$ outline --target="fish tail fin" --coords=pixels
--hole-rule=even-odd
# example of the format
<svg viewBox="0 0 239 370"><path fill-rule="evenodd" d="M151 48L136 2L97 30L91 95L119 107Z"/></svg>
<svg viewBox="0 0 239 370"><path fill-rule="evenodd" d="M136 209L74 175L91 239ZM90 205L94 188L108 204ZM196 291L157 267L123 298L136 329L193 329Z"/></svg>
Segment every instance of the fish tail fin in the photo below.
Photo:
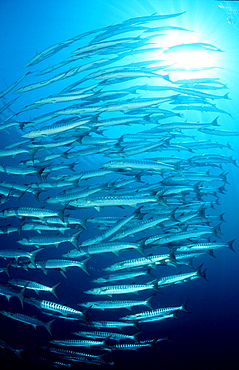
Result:
<svg viewBox="0 0 239 370"><path fill-rule="evenodd" d="M37 250L30 252L30 256L29 259L34 266L36 266L35 261L37 255L40 251L44 249L45 248L38 248Z"/></svg>
<svg viewBox="0 0 239 370"><path fill-rule="evenodd" d="M144 331L139 331L139 332L134 334L133 337L135 341L138 341L138 336Z"/></svg>
<svg viewBox="0 0 239 370"><path fill-rule="evenodd" d="M188 309L187 308L187 304L189 300L190 299L187 300L184 302L183 303L181 306L181 310L185 312L189 313Z"/></svg>
<svg viewBox="0 0 239 370"><path fill-rule="evenodd" d="M217 121L219 117L219 116L215 118L211 123L212 126L220 126Z"/></svg>
<svg viewBox="0 0 239 370"><path fill-rule="evenodd" d="M146 299L146 305L145 303L146 307L148 307L150 309L152 309L152 299L154 298L155 294L152 295Z"/></svg>
<svg viewBox="0 0 239 370"><path fill-rule="evenodd" d="M22 307L23 307L24 295L25 290L27 287L27 283L20 292L19 291L18 297L20 301Z"/></svg>
<svg viewBox="0 0 239 370"><path fill-rule="evenodd" d="M48 331L50 334L51 335L52 335L51 330L52 323L56 320L54 319L52 320L48 322L47 322L45 326Z"/></svg>
<svg viewBox="0 0 239 370"><path fill-rule="evenodd" d="M198 276L204 278L207 282L208 280L206 276L206 270L207 270L206 268L203 272L202 270L203 264L201 264L196 270L196 272Z"/></svg>
<svg viewBox="0 0 239 370"><path fill-rule="evenodd" d="M64 215L65 207L62 208L62 209L57 212L57 216L59 217L62 222L64 222Z"/></svg>
<svg viewBox="0 0 239 370"><path fill-rule="evenodd" d="M51 293L58 299L57 292L57 290L59 286L61 283L60 281L58 284L54 285L51 289Z"/></svg>
<svg viewBox="0 0 239 370"><path fill-rule="evenodd" d="M88 261L92 258L90 257L88 258L87 258L82 261L81 262L80 268L88 275L90 276L89 272L87 270Z"/></svg>
<svg viewBox="0 0 239 370"><path fill-rule="evenodd" d="M233 244L236 239L234 239L230 241L229 240L228 245L229 249L233 251L233 252L237 252L236 251L233 247Z"/></svg>
<svg viewBox="0 0 239 370"><path fill-rule="evenodd" d="M78 245L78 240L80 233L81 235L82 230L81 230L77 232L72 236L71 241L72 245L77 249Z"/></svg>
<svg viewBox="0 0 239 370"><path fill-rule="evenodd" d="M168 204L164 201L163 196L157 196L157 203L162 206L168 207Z"/></svg>

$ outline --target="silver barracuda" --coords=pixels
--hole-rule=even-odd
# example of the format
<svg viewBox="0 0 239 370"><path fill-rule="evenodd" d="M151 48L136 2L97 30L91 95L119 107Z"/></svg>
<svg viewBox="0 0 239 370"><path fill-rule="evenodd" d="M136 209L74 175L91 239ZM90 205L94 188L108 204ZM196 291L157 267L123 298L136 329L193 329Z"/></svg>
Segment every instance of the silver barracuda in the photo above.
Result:
<svg viewBox="0 0 239 370"><path fill-rule="evenodd" d="M179 311L189 312L188 311L186 307L186 302L184 302L181 306L171 307L160 308L149 311L142 312L126 316L121 318L121 320L128 320L132 321L136 320L147 319L159 316L163 316Z"/></svg>
<svg viewBox="0 0 239 370"><path fill-rule="evenodd" d="M68 123L57 123L47 127L40 129L30 131L22 136L23 137L30 138L43 137L57 134L59 133L68 131L81 126L92 121L89 119L84 119L86 120L81 120L73 121L67 124Z"/></svg>
<svg viewBox="0 0 239 370"><path fill-rule="evenodd" d="M157 279L156 279L152 281L144 284L140 284L122 285L108 286L97 288L90 289L84 292L88 294L99 295L107 295L111 297L116 294L123 294L132 293L136 294L140 291L151 289L158 291L157 286Z"/></svg>
<svg viewBox="0 0 239 370"><path fill-rule="evenodd" d="M59 219L63 220L63 210L57 211L55 211L43 208L22 207L17 207L15 208L9 208L4 210L0 212L0 217L5 217L3 218L11 217L15 217L19 218L24 217L28 217L42 219L49 217L55 216L59 217Z"/></svg>
<svg viewBox="0 0 239 370"><path fill-rule="evenodd" d="M208 234L215 234L215 230L209 227L205 227L202 229L197 229L190 231L185 231L162 236L161 235L157 235L152 237L150 237L145 241L145 245L152 243L159 245L163 245L163 244L175 242L186 239L198 237Z"/></svg>
<svg viewBox="0 0 239 370"><path fill-rule="evenodd" d="M125 300L101 301L85 302L77 304L83 307L94 309L99 309L103 311L106 309L115 309L113 310L125 308L126 309L131 310L131 307L142 305L149 307L147 308L152 308L151 303L151 301L154 296L152 296L144 300Z"/></svg>
<svg viewBox="0 0 239 370"><path fill-rule="evenodd" d="M30 155L32 153L27 149L20 148L14 149L15 148L11 149L0 149L0 157L5 157L10 156L14 157L18 154L21 154L26 153Z"/></svg>
<svg viewBox="0 0 239 370"><path fill-rule="evenodd" d="M163 216L162 216L152 219L140 221L138 223L128 227L124 228L124 230L115 234L111 239L112 241L116 240L121 239L130 235L133 235L138 232L147 230L148 229L154 227L167 220L173 220L173 218L171 214Z"/></svg>
<svg viewBox="0 0 239 370"><path fill-rule="evenodd" d="M118 273L111 274L107 276L103 276L92 280L91 281L95 283L105 283L113 281L123 280L130 279L134 279L139 276L151 276L152 278L152 274L150 273L150 269L146 270L135 270L131 272L130 271Z"/></svg>
<svg viewBox="0 0 239 370"><path fill-rule="evenodd" d="M31 263L34 264L35 264L35 260L38 253L44 249L40 248L42 249L38 249L31 252L26 251L22 250L5 249L1 249L0 252L0 257L5 258L13 258L17 261L19 260L17 259L24 257L28 258Z"/></svg>
<svg viewBox="0 0 239 370"><path fill-rule="evenodd" d="M104 48L108 48L114 46L126 43L130 43L139 40L139 38L134 38L130 37L132 38L118 39L117 39L110 41L105 41L98 43L93 44L83 47L76 49L73 53L79 54L83 54L89 52L95 52L99 50Z"/></svg>
<svg viewBox="0 0 239 370"><path fill-rule="evenodd" d="M39 294L40 291L50 292L51 293L57 298L57 290L61 282L56 284L55 285L51 287L38 283L38 282L21 279L11 279L7 282L10 284L15 286L24 288L33 290Z"/></svg>
<svg viewBox="0 0 239 370"><path fill-rule="evenodd" d="M0 98L2 98L6 95L18 85L25 77L31 73L32 72L27 72L26 74L22 76L16 81L4 90L0 92Z"/></svg>
<svg viewBox="0 0 239 370"><path fill-rule="evenodd" d="M54 313L59 314L63 316L71 317L71 316L79 318L85 320L86 316L86 313L75 309L68 306L65 306L61 304L50 301L37 299L35 298L28 298L27 297L26 302L32 305L34 305L38 308L44 313L51 312L54 316Z"/></svg>
<svg viewBox="0 0 239 370"><path fill-rule="evenodd" d="M17 241L19 244L26 245L33 245L37 246L42 245L55 245L57 248L61 243L70 242L73 246L77 247L78 245L78 238L81 231L78 232L70 236L64 235L50 235L36 236L32 236L25 238L23 238Z"/></svg>
<svg viewBox="0 0 239 370"><path fill-rule="evenodd" d="M78 247L80 252L84 252L86 256L87 256L104 253L111 252L119 256L119 252L125 250L134 249L132 250L137 250L139 253L144 254L143 248L141 244L139 243L121 242L109 242L107 243L101 243L93 245L91 245L83 247Z"/></svg>
<svg viewBox="0 0 239 370"><path fill-rule="evenodd" d="M81 261L78 261L66 259L57 259L39 260L34 263L15 263L10 264L14 267L22 267L26 269L37 269L42 270L46 275L48 270L59 270L62 274L62 275L66 277L65 272L67 267L77 267L81 269L87 274L89 275L88 271L87 270L87 264L90 259L91 258L87 258Z"/></svg>
<svg viewBox="0 0 239 370"><path fill-rule="evenodd" d="M136 350L140 348L149 347L153 347L154 345L154 343L152 342L148 342L144 341L143 343L139 342L131 344L120 344L110 345L110 348L113 350Z"/></svg>
<svg viewBox="0 0 239 370"><path fill-rule="evenodd" d="M110 228L108 229L104 232L100 234L93 238L83 241L79 246L79 248L81 248L87 246L87 247L92 245L101 243L104 240L112 235L120 229L129 222L135 217L134 214L133 215L126 217L125 217L120 220L114 225Z"/></svg>
<svg viewBox="0 0 239 370"><path fill-rule="evenodd" d="M88 332L84 331L80 331L71 333L82 337L89 337L93 339L99 339L97 338L107 339L113 339L119 341L123 339L127 339L131 340L136 341L138 336L141 333L137 333L132 335L118 333L97 331L92 331Z"/></svg>
<svg viewBox="0 0 239 370"><path fill-rule="evenodd" d="M137 323L145 323L158 321L162 321L166 319L177 318L176 313L171 313L173 314L168 314L150 317L138 320L137 319Z"/></svg>
<svg viewBox="0 0 239 370"><path fill-rule="evenodd" d="M54 321L54 320L51 321L47 323L43 322L38 319L34 317L29 316L19 313L14 313L1 310L0 313L7 317L11 318L18 321L31 325L36 329L37 326L44 326L51 335L51 326Z"/></svg>
<svg viewBox="0 0 239 370"><path fill-rule="evenodd" d="M89 347L87 348L94 347L100 347L98 346L104 347L105 350L108 347L105 347L105 340L98 341L96 340L85 340L67 339L63 339L61 340L54 340L50 341L50 343L61 346L76 347Z"/></svg>
<svg viewBox="0 0 239 370"><path fill-rule="evenodd" d="M6 297L8 301L9 301L11 297L16 297L20 300L22 307L23 305L24 296L25 286L20 292L15 290L11 287L12 286L0 284L0 295L2 295Z"/></svg>
<svg viewBox="0 0 239 370"><path fill-rule="evenodd" d="M136 268L141 267L145 265L150 267L153 268L158 264L168 264L175 265L176 262L174 258L173 254L162 254L164 255L147 256L139 258L129 260L125 260L120 262L118 262L105 268L103 268L103 271L117 271L125 269Z"/></svg>
<svg viewBox="0 0 239 370"><path fill-rule="evenodd" d="M128 206L135 207L139 204L143 203L156 202L160 201L160 199L156 196L122 196L112 195L110 196L106 196L90 197L82 198L77 200L77 207L82 208L94 207L98 212L100 209L100 207L115 206ZM71 205L73 205L72 202Z"/></svg>
<svg viewBox="0 0 239 370"><path fill-rule="evenodd" d="M225 247L230 249L233 251L235 251L233 247L233 244L236 239L234 239L226 243L210 242L206 243L200 242L202 243L193 243L184 245L177 248L177 252L188 252L192 251L217 250L217 249Z"/></svg>
<svg viewBox="0 0 239 370"><path fill-rule="evenodd" d="M136 323L135 322L131 322L109 321L90 321L86 324L90 327L105 328L116 328L122 330L122 328L127 327L136 327Z"/></svg>
<svg viewBox="0 0 239 370"><path fill-rule="evenodd" d="M149 160L138 160L130 159L126 160L122 159L124 160L117 160L108 162L103 165L103 167L116 169L120 168L127 169L135 169L153 171L160 172L165 170L170 171L174 171L176 170L174 166L169 164L161 163Z"/></svg>
<svg viewBox="0 0 239 370"><path fill-rule="evenodd" d="M190 281L198 278L202 278L206 279L206 275L204 270L203 272L201 269L203 265L200 265L195 271L188 273L183 273L175 275L167 276L164 277L159 279L158 281L158 285L159 289L161 287L173 285L182 283Z"/></svg>

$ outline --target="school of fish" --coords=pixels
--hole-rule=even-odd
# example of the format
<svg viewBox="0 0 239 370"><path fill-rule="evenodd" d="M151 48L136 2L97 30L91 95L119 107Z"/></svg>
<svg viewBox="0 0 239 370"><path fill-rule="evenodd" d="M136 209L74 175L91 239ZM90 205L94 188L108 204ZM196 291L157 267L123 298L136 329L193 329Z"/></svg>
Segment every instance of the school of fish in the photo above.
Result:
<svg viewBox="0 0 239 370"><path fill-rule="evenodd" d="M217 78L193 78L173 80L172 74L178 67L166 63L167 54L183 51L206 51L210 53L223 53L221 49L207 43L190 43L161 48L155 38L162 40L165 34L193 32L184 28L166 25L164 20L175 19L184 13L165 15L156 14L127 19L121 23L89 31L49 47L36 55L26 64L27 72L14 83L1 92L0 130L11 134L12 142L8 147L2 143L0 150L1 163L0 200L0 232L2 240L0 248L0 295L8 299L9 310L0 310L0 319L18 321L22 326L45 327L48 339L37 343L34 352L21 342L0 339L0 350L18 355L24 360L32 360L55 366L75 367L77 363L104 364L113 365L121 352L148 347L160 346L160 342L170 340L170 336L151 338L143 331L153 323L159 327L162 320L172 319L182 312L187 312L187 300L171 307L159 306L156 300L158 293L163 293L165 288L199 279L207 280L205 267L195 261L207 253L213 257L216 249L228 248L234 251L233 241L223 242L221 226L224 220L217 210L219 195L226 192L228 166L237 164L231 153L232 145L215 140L215 136L235 136L239 133L223 129L223 119L231 114L217 107L221 100L229 98L226 85ZM79 297L78 306L71 305L69 296L64 294L64 285L70 268L74 271L75 298ZM187 121L187 111L215 114L214 119ZM67 322L75 324L67 337L57 337L54 330ZM53 285L50 280L51 271L56 271L58 282ZM16 111L14 106L22 101L29 102ZM27 315L30 304L35 310L35 316ZM13 234L13 241L9 247L3 246ZM47 315L44 321L39 318L39 313ZM115 321L109 320L108 312L115 317ZM156 57L159 50L162 61ZM21 301L19 307L14 299ZM49 284L42 284L48 278Z"/></svg>

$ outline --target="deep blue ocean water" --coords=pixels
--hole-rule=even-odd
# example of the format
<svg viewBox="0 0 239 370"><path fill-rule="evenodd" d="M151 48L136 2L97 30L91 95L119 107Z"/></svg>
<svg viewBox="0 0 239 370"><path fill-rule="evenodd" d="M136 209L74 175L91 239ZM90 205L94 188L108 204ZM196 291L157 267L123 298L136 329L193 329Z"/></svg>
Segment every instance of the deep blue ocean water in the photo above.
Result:
<svg viewBox="0 0 239 370"><path fill-rule="evenodd" d="M187 0L143 1L90 0L86 2L73 0L29 1L1 0L0 5L0 92L25 73L24 65L37 53L49 46L68 39L87 31L120 23L130 18L156 14L186 13L178 17L164 21L163 25L172 25L189 29L196 32L167 32L157 40L160 47L168 47L177 44L193 42L202 42L212 44L225 52L221 53L204 53L203 58L208 59L208 64L219 67L205 71L205 76L211 78L219 78L229 89L209 92L224 94L229 91L230 100L220 100L216 102L217 107L230 113L232 117L227 114L220 114L219 122L224 130L239 131L238 96L238 62L239 14L237 20L236 12L230 13L217 5L229 3L210 0ZM222 166L227 174L226 194L219 194L219 204L211 214L216 215L224 214L220 241L225 242L236 239L234 246L236 253L225 248L215 251L216 258L207 255L198 258L192 263L196 267L203 263L207 271L208 282L202 279L166 288L154 298L153 308L178 305L188 300L187 306L190 313L179 312L179 319L166 320L158 323L149 323L145 328L140 339L171 337L172 341L158 343L154 349L146 348L135 351L118 351L113 355L109 355L109 360L116 359L115 367L122 369L146 368L151 369L237 369L239 361L238 348L239 309L238 286L239 273L238 240L239 223L238 218L239 198L238 191L238 168L231 164ZM10 268L10 275L14 278L29 278L51 286L62 281L58 291L59 302L79 309L78 302L92 299L81 292L91 287L90 279L84 272L76 268L66 269L67 280L57 271L51 271L46 275L40 271ZM44 344L52 338L43 327L35 328L0 315L0 338L10 342L21 343L34 349L34 345ZM139 256L135 251L120 252L120 258L110 253L95 256L89 263L89 272L92 278L100 276L99 270L108 265L127 258L135 258ZM6 354L0 357L2 370L14 366L18 369L42 368L47 366L32 361L31 356L21 359L6 350ZM0 310L21 312L48 321L51 317L39 313L35 307L25 304L23 310L17 298L11 298L9 303L4 296L0 296ZM9 115L37 99L57 92L51 85L43 91L35 90L29 94L23 95L4 113L4 117ZM53 338L70 337L72 331L80 330L78 324L64 320L56 320L52 326ZM233 151L224 148L214 152L233 157L239 164L238 136L220 137L212 136L211 140L225 144L229 141ZM15 127L0 132L0 148L21 141L21 131ZM19 203L11 197L2 205L0 210L18 206L36 207L40 205L32 195L25 194ZM77 166L77 171L92 170L99 167L102 161L102 155L83 158ZM35 72L61 61L69 56L67 48L58 54L38 65L33 66L28 70ZM196 121L209 122L217 117L218 113L202 113L193 111L185 113L185 119ZM42 259L59 257L72 247L66 242L57 248L50 246L42 255ZM2 249L18 247L19 234L13 233L8 236L0 235ZM113 216L132 214L132 209L127 207L123 210L109 207L102 215ZM111 320L125 315L129 312L122 309L122 314L117 315L109 311L93 313L96 317ZM26 154L21 154L12 159L11 157L1 158L1 164L12 165L29 158ZM74 212L74 217L97 216L97 211L90 209ZM11 181L24 183L37 181L36 177L11 176ZM157 267L158 273L164 276L180 272L172 267ZM126 132L120 126L105 133L110 137L118 137ZM73 364L73 368L90 369L97 365L80 363ZM169 74L174 80L187 78L187 74L173 72ZM69 80L61 81L57 87L58 91L74 81L74 77ZM21 86L35 82L34 78L30 75L22 82ZM90 228L82 237L86 239L97 233ZM50 293L41 293L39 297L56 301ZM9 94L1 100L5 104L17 95ZM47 107L39 107L37 114L41 115L48 112ZM6 285L8 277L2 272L0 283ZM135 133L138 126L131 126L130 132ZM3 182L7 180L6 174L0 173ZM13 226L19 223L11 217L10 221ZM31 115L31 111L24 114L26 121ZM44 203L45 196L40 196L41 207ZM170 153L180 157L180 150ZM195 151L193 155L201 155L204 151ZM205 135L199 134L200 139L209 139ZM195 73L192 78L198 78L202 76ZM187 267L182 267L182 272L189 271ZM3 226L7 224L4 219L0 219ZM141 293L140 297L145 298L149 295ZM139 299L130 294L129 299ZM30 296L38 296L32 290ZM53 189L47 196L55 194ZM102 369L110 367L106 365L101 365ZM37 235L33 232L24 236ZM139 53L136 61L141 61ZM127 86L131 87L131 82L127 82ZM93 179L90 184L96 185ZM198 62L192 59L192 63Z"/></svg>

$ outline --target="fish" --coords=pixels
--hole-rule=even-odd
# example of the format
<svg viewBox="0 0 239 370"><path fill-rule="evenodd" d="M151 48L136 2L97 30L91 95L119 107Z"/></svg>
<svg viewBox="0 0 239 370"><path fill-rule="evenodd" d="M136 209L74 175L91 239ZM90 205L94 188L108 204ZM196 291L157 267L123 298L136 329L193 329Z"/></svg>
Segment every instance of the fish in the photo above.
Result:
<svg viewBox="0 0 239 370"><path fill-rule="evenodd" d="M48 341L51 343L55 345L71 347L89 347L87 348L96 347L101 347L104 349L109 350L111 350L106 347L105 346L105 340L86 340L68 339L64 339L60 340L54 340Z"/></svg>
<svg viewBox="0 0 239 370"><path fill-rule="evenodd" d="M21 250L5 249L1 249L0 252L0 257L5 259L6 258L14 258L17 262L19 258L25 257L29 259L29 261L33 264L35 264L35 261L36 257L41 250L44 250L41 248L38 249L31 252Z"/></svg>
<svg viewBox="0 0 239 370"><path fill-rule="evenodd" d="M168 286L172 285L186 282L199 278L203 278L206 280L207 280L205 272L205 269L203 272L202 269L203 264L202 263L195 271L188 273L182 273L180 274L163 277L158 280L158 287Z"/></svg>
<svg viewBox="0 0 239 370"><path fill-rule="evenodd" d="M90 289L86 291L83 292L87 294L100 295L107 295L111 297L115 294L124 294L131 293L138 294L139 291L147 290L148 289L154 289L152 290L158 291L157 286L157 279L156 279L152 281L144 284L140 284L122 285L108 286L97 288Z"/></svg>
<svg viewBox="0 0 239 370"><path fill-rule="evenodd" d="M123 339L126 339L136 341L138 336L141 333L138 333L131 335L119 333L96 331L92 331L88 332L84 331L79 331L77 332L73 332L72 334L81 336L82 337L89 337L93 339L103 338L109 339L113 339L119 341Z"/></svg>
<svg viewBox="0 0 239 370"><path fill-rule="evenodd" d="M26 298L26 303L33 305L34 305L38 308L44 313L48 313L49 312L53 314L53 317L55 313L56 314L67 317L75 317L79 319L85 320L86 318L86 311L84 312L75 309L67 306L65 306L59 303L51 302L53 301L42 300L34 298Z"/></svg>
<svg viewBox="0 0 239 370"><path fill-rule="evenodd" d="M121 318L121 320L128 320L132 321L137 320L148 319L159 316L163 316L168 315L175 312L180 311L188 312L186 305L187 302L184 302L181 306L171 307L160 308L149 311L142 312L126 316Z"/></svg>
<svg viewBox="0 0 239 370"><path fill-rule="evenodd" d="M167 253L162 255L149 256L145 256L140 258L128 260L121 261L111 265L104 268L103 267L103 271L117 271L126 269L135 268L141 267L145 265L150 267L153 268L158 264L169 264L175 265L175 259L173 254L168 253L167 255Z"/></svg>
<svg viewBox="0 0 239 370"><path fill-rule="evenodd" d="M0 217L6 218L9 217L15 217L19 218L24 217L31 217L40 219L44 219L46 217L50 217L55 216L59 217L59 219L63 220L63 214L64 210L56 211L51 210L43 208L22 207L14 207L16 208L12 208L4 209L4 210L0 212Z"/></svg>
<svg viewBox="0 0 239 370"><path fill-rule="evenodd" d="M26 314L19 313L15 313L9 312L2 310L0 313L5 316L21 322L31 325L36 329L37 326L42 326L46 328L48 332L52 335L51 331L51 327L52 323L56 320L52 320L46 323L34 317L25 315Z"/></svg>
<svg viewBox="0 0 239 370"><path fill-rule="evenodd" d="M2 295L6 297L8 301L9 301L11 297L17 297L19 299L22 306L23 308L24 294L26 287L23 288L20 292L15 290L10 286L8 285L0 284L0 295Z"/></svg>
<svg viewBox="0 0 239 370"><path fill-rule="evenodd" d="M116 310L117 309L124 308L130 310L131 310L131 307L142 305L144 305L148 307L148 308L152 308L151 303L153 296L151 296L144 300L123 300L119 301L113 300L115 301L99 301L87 302L79 303L78 305L89 308L94 309L99 309L103 311L106 309L112 309Z"/></svg>
<svg viewBox="0 0 239 370"><path fill-rule="evenodd" d="M222 52L222 50L211 44L207 43L184 43L178 45L172 46L163 51L165 52L164 53L178 52L185 51L215 51Z"/></svg>
<svg viewBox="0 0 239 370"><path fill-rule="evenodd" d="M42 245L54 245L57 247L62 243L69 242L74 246L77 248L78 244L78 238L81 231L78 231L78 232L70 236L64 235L66 236L52 235L32 236L18 240L17 242L22 245L33 245L37 246Z"/></svg>
<svg viewBox="0 0 239 370"><path fill-rule="evenodd" d="M9 284L20 287L26 287L26 289L31 289L38 293L38 295L40 291L47 291L51 292L57 299L57 290L61 282L58 283L51 287L50 287L34 281L32 281L21 279L10 279L8 282Z"/></svg>

